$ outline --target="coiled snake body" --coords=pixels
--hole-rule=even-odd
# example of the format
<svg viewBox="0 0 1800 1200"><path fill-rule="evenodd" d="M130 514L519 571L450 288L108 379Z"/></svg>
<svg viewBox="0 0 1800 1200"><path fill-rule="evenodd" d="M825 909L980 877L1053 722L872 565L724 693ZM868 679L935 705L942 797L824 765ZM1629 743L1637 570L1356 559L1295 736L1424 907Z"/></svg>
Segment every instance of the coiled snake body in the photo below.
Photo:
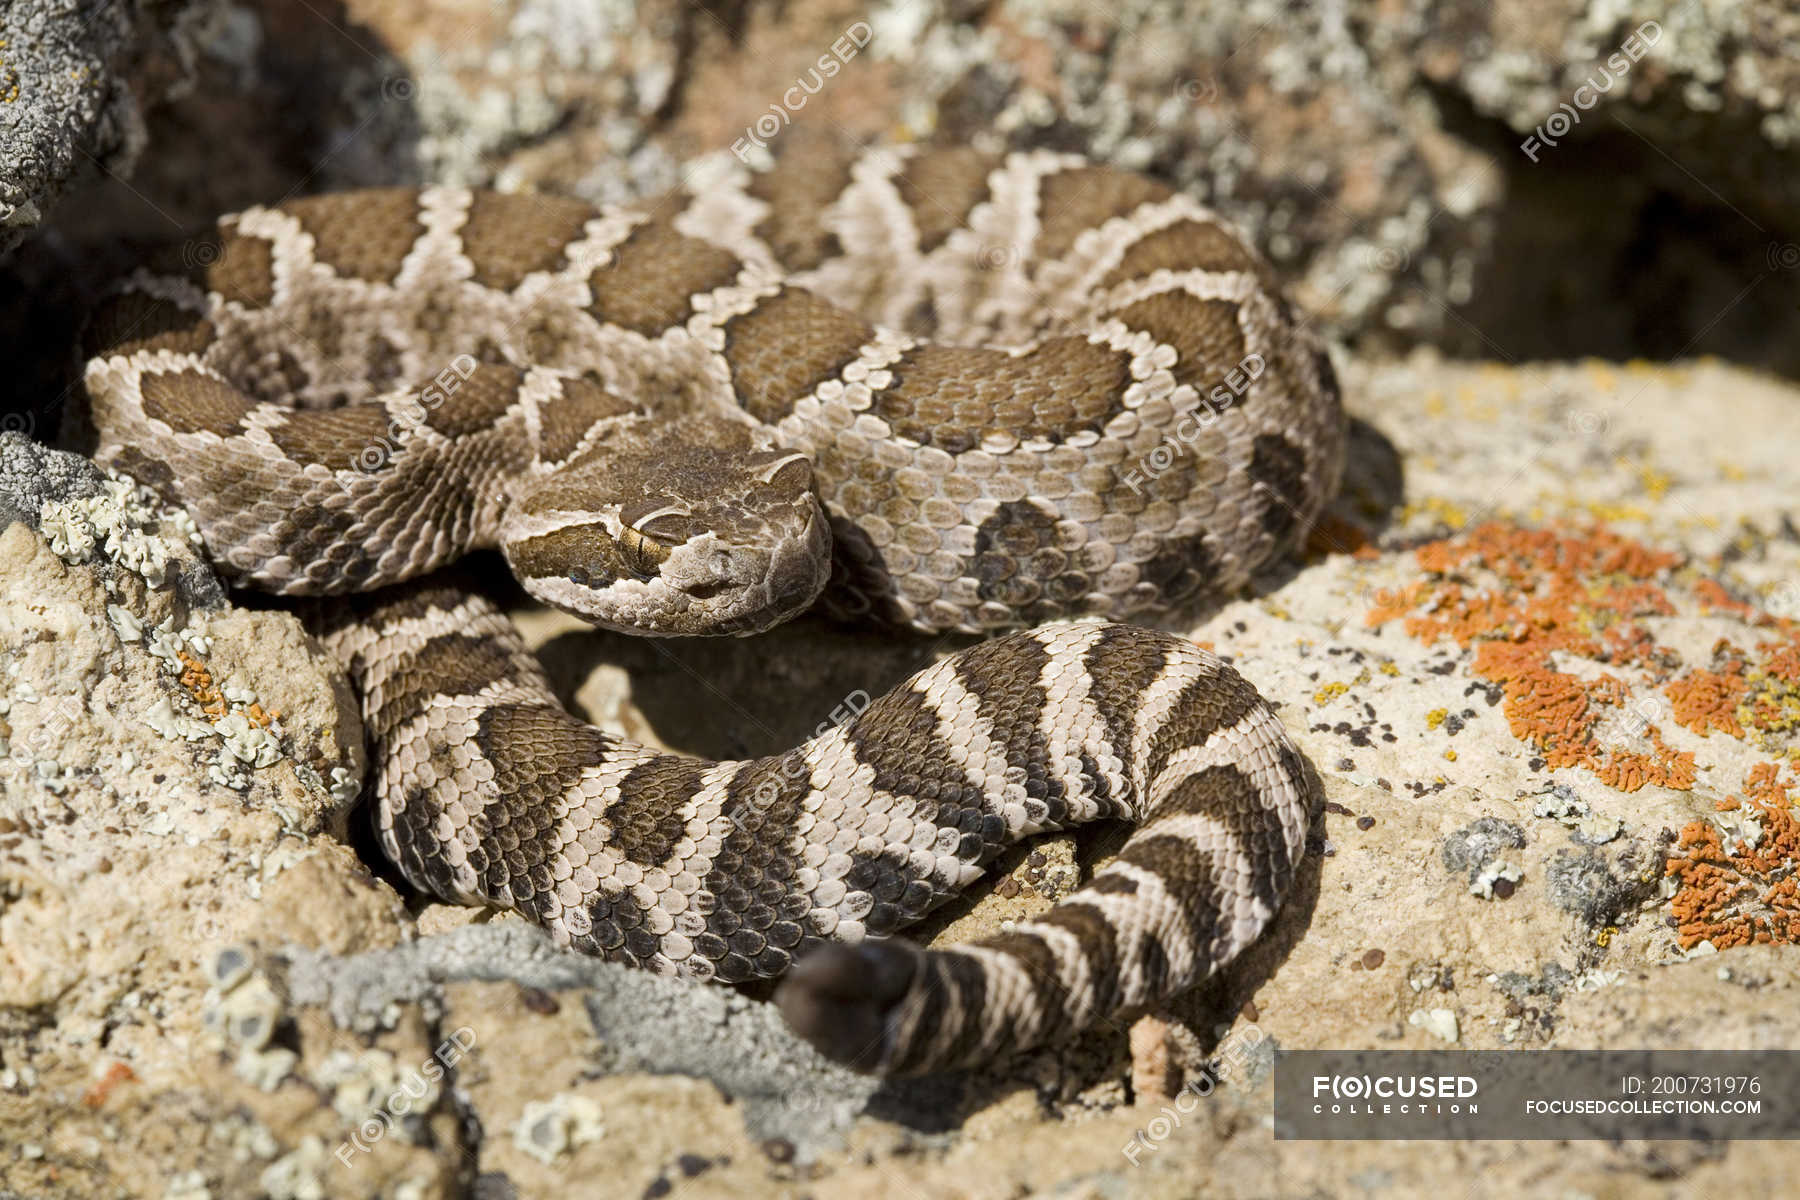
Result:
<svg viewBox="0 0 1800 1200"><path fill-rule="evenodd" d="M321 196L245 212L127 281L90 321L86 384L101 457L187 506L222 569L245 584L291 595L372 593L319 606L314 626L359 687L378 771L373 786L382 846L414 884L446 899L514 908L574 948L663 971L726 981L786 974L777 999L794 1027L831 1056L889 1074L942 1070L1048 1041L1189 987L1254 939L1279 906L1301 851L1313 797L1281 724L1237 673L1187 641L1115 621L1226 593L1303 534L1338 483L1345 431L1329 360L1293 319L1264 265L1204 207L1151 181L1057 154L898 150L810 155L639 211L596 211L571 200L435 189ZM497 545L532 595L610 627L647 634L754 633L813 605L882 626L987 632L1076 617L978 644L917 675L846 724L772 759L720 764L657 752L586 726L564 713L511 624L488 600L427 573L478 546ZM1104 817L1138 825L1116 860L1043 917L978 943L925 952L886 937L969 884L986 861L1022 836Z"/></svg>

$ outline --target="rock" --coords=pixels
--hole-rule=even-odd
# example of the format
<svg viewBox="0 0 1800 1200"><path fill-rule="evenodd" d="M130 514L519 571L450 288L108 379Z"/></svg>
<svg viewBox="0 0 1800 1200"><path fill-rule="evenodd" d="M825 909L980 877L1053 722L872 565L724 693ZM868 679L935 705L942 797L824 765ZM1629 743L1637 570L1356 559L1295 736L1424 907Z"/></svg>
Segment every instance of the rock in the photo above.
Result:
<svg viewBox="0 0 1800 1200"><path fill-rule="evenodd" d="M43 1153L0 1167L0 1193L114 1193L132 1178L174 1178L178 1169L141 1171L133 1155L166 1153L169 1113L201 1114L218 1161L230 1161L226 1143L268 1129L231 1114L246 1086L205 1045L200 963L237 940L350 949L382 945L405 933L393 893L378 888L339 837L363 767L361 727L341 679L287 613L233 609L191 544L192 523L84 461L5 434L0 449L0 790L0 1122L8 1146L30 1141ZM272 1034L275 997L234 979L241 1003L224 1017L236 1040L257 1053ZM101 1153L97 1134L138 1111L160 1114Z"/></svg>
<svg viewBox="0 0 1800 1200"><path fill-rule="evenodd" d="M707 1081L739 1105L744 1129L753 1140L785 1139L807 1160L838 1143L879 1090L896 1115L916 1124L927 1123L962 1091L955 1081L924 1081L887 1085L827 1062L787 1031L772 1007L723 988L701 987L558 951L543 934L521 922L464 928L383 951L350 957L297 952L286 964L287 991L296 1003L325 1007L338 1027L362 1031L379 1030L401 1004L419 1004L438 1014L439 1027L470 1029L469 1047L481 1070L477 1081L461 1075L458 1081L526 1116L524 1097L546 1097L548 1079L565 1074L568 1087L600 1075L678 1075ZM548 1025L562 1028L569 1037L525 1036L510 1027L532 1019L519 1013L527 988L551 999L536 1002ZM541 1070L520 1067L554 1047L556 1060L546 1059ZM536 1155L544 1145L527 1136L525 1153Z"/></svg>
<svg viewBox="0 0 1800 1200"><path fill-rule="evenodd" d="M1525 834L1518 824L1491 818L1482 818L1455 832L1444 840L1440 856L1445 868L1452 872L1465 871L1471 882L1493 860L1507 849L1523 849L1526 844Z"/></svg>
<svg viewBox="0 0 1800 1200"><path fill-rule="evenodd" d="M0 9L0 259L28 235L47 215L70 186L99 172L128 177L146 144L140 90L155 99L188 83L194 47L187 34L203 21L208 0L193 4L135 2L94 8L69 0L26 0Z"/></svg>
<svg viewBox="0 0 1800 1200"><path fill-rule="evenodd" d="M126 41L129 19L119 10L112 10L91 29L76 3L11 6L0 17L0 44L7 48L0 62L0 100L7 118L0 125L0 160L8 165L0 181L0 254L10 249L40 222L78 165L77 144L93 134L104 156L127 168L142 146L141 119L127 92L112 83L105 50L97 43Z"/></svg>

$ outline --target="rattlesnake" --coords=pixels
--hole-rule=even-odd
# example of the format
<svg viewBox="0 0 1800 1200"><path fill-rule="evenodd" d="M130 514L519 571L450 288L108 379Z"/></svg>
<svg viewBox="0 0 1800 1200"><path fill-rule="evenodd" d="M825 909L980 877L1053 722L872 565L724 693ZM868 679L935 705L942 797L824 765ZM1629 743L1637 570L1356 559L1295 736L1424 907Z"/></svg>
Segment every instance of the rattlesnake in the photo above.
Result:
<svg viewBox="0 0 1800 1200"><path fill-rule="evenodd" d="M1293 317L1262 260L1201 204L1145 178L1048 152L876 149L849 156L814 151L763 174L738 170L649 210L596 211L574 200L439 188L324 195L246 211L130 277L89 322L86 385L102 458L185 504L224 571L244 584L291 595L371 593L317 604L313 626L359 687L378 772L373 787L382 846L413 884L449 900L514 908L574 948L659 970L728 981L786 974L776 998L793 1026L831 1056L894 1075L962 1066L1149 1006L1198 980L1254 939L1279 906L1302 851L1313 795L1279 720L1230 666L1184 640L1117 621L1228 593L1303 534L1337 485L1345 422L1327 356ZM494 543L533 596L613 628L653 634L756 632L821 601L836 616L921 631L1010 632L942 661L796 751L746 763L708 763L631 744L567 716L511 624L490 601L441 576L389 588ZM923 952L886 936L970 884L1000 849L1030 834L1103 817L1139 824L1117 859L1042 917L973 945Z"/></svg>

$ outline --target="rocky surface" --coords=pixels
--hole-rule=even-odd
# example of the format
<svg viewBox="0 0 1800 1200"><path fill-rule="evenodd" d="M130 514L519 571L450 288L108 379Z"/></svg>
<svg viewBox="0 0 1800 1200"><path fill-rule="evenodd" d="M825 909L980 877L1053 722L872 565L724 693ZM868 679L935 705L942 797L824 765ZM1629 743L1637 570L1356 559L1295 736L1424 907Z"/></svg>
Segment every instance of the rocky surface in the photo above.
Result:
<svg viewBox="0 0 1800 1200"><path fill-rule="evenodd" d="M84 303L142 251L224 211L305 191L433 179L554 190L608 202L656 193L739 142L806 132L1072 148L1175 181L1242 222L1349 353L1338 356L1357 424L1349 483L1306 558L1182 627L1235 662L1272 699L1321 778L1328 806L1295 896L1275 928L1229 975L1139 1023L970 1076L883 1087L825 1065L785 1033L757 993L691 988L559 954L528 927L404 895L346 810L363 768L359 728L341 681L286 613L224 597L177 515L75 459L0 436L0 1148L0 1196L539 1197L590 1184L616 1195L1265 1196L1392 1192L1628 1194L1761 1191L1783 1165L1778 1144L1288 1144L1272 1140L1268 1060L1275 1047L1794 1047L1796 721L1800 721L1800 537L1790 512L1800 395L1772 377L1689 356L1705 351L1799 373L1798 18L1773 6L1688 0L1651 15L1575 0L1090 7L1056 2L735 5L299 0L75 7L33 0L0 12L0 252L32 233L0 268L1 428L51 436L75 395L69 348ZM802 623L747 642L684 644L619 638L522 612L566 699L598 724L687 753L741 757L791 746L860 694L878 694L945 648ZM956 941L1044 910L1120 840L1097 830L1023 847L920 935ZM840 67L802 107L783 99L825 53ZM1620 360L1517 369L1500 363L1587 351ZM1495 361L1443 361L1422 344Z"/></svg>
<svg viewBox="0 0 1800 1200"><path fill-rule="evenodd" d="M138 514L126 525L167 542L162 588L143 577L123 536L71 564L45 538L44 504L96 503L117 492L88 468L15 439L0 444L6 590L0 602L10 757L0 778L0 1135L23 1155L0 1165L0 1195L547 1196L601 1177L619 1194L1150 1195L1418 1192L1452 1172L1480 1195L1532 1190L1548 1177L1572 1192L1749 1188L1777 1168L1777 1145L1288 1144L1271 1140L1269 1062L1275 1047L1786 1047L1800 1041L1791 892L1794 722L1800 719L1800 544L1787 509L1800 400L1789 386L1716 363L1509 369L1448 364L1424 355L1345 371L1358 423L1350 482L1307 557L1189 626L1271 697L1323 781L1328 809L1294 896L1275 928L1228 975L1142 1022L967 1076L883 1086L825 1065L785 1032L760 995L685 986L559 953L525 925L399 895L344 843L341 799L360 764L344 698L285 613L229 607L183 545L180 519ZM806 623L741 643L644 643L522 613L572 703L599 723L691 753L760 753L804 737L858 689L879 692L935 649ZM207 671L238 673L279 716L278 758L220 783L223 737L170 740L142 717L161 699L216 731L222 724L154 652L120 637L108 604L205 630ZM923 933L960 940L1045 908L1118 841L1100 832L1043 841L1003 860L990 885Z"/></svg>

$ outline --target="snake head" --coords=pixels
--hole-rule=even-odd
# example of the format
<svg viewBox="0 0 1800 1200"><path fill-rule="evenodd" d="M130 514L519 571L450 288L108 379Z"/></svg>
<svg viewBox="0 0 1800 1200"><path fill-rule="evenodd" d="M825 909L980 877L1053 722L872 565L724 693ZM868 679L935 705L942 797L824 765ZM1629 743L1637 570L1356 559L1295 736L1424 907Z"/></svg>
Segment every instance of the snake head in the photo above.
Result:
<svg viewBox="0 0 1800 1200"><path fill-rule="evenodd" d="M828 524L814 492L811 465L803 455L771 446L756 430L726 423L701 432L697 422L672 429L646 426L622 431L578 460L534 480L511 505L501 527L501 543L515 573L533 597L605 627L642 635L742 635L760 632L793 617L814 602L829 577L831 541Z"/></svg>

